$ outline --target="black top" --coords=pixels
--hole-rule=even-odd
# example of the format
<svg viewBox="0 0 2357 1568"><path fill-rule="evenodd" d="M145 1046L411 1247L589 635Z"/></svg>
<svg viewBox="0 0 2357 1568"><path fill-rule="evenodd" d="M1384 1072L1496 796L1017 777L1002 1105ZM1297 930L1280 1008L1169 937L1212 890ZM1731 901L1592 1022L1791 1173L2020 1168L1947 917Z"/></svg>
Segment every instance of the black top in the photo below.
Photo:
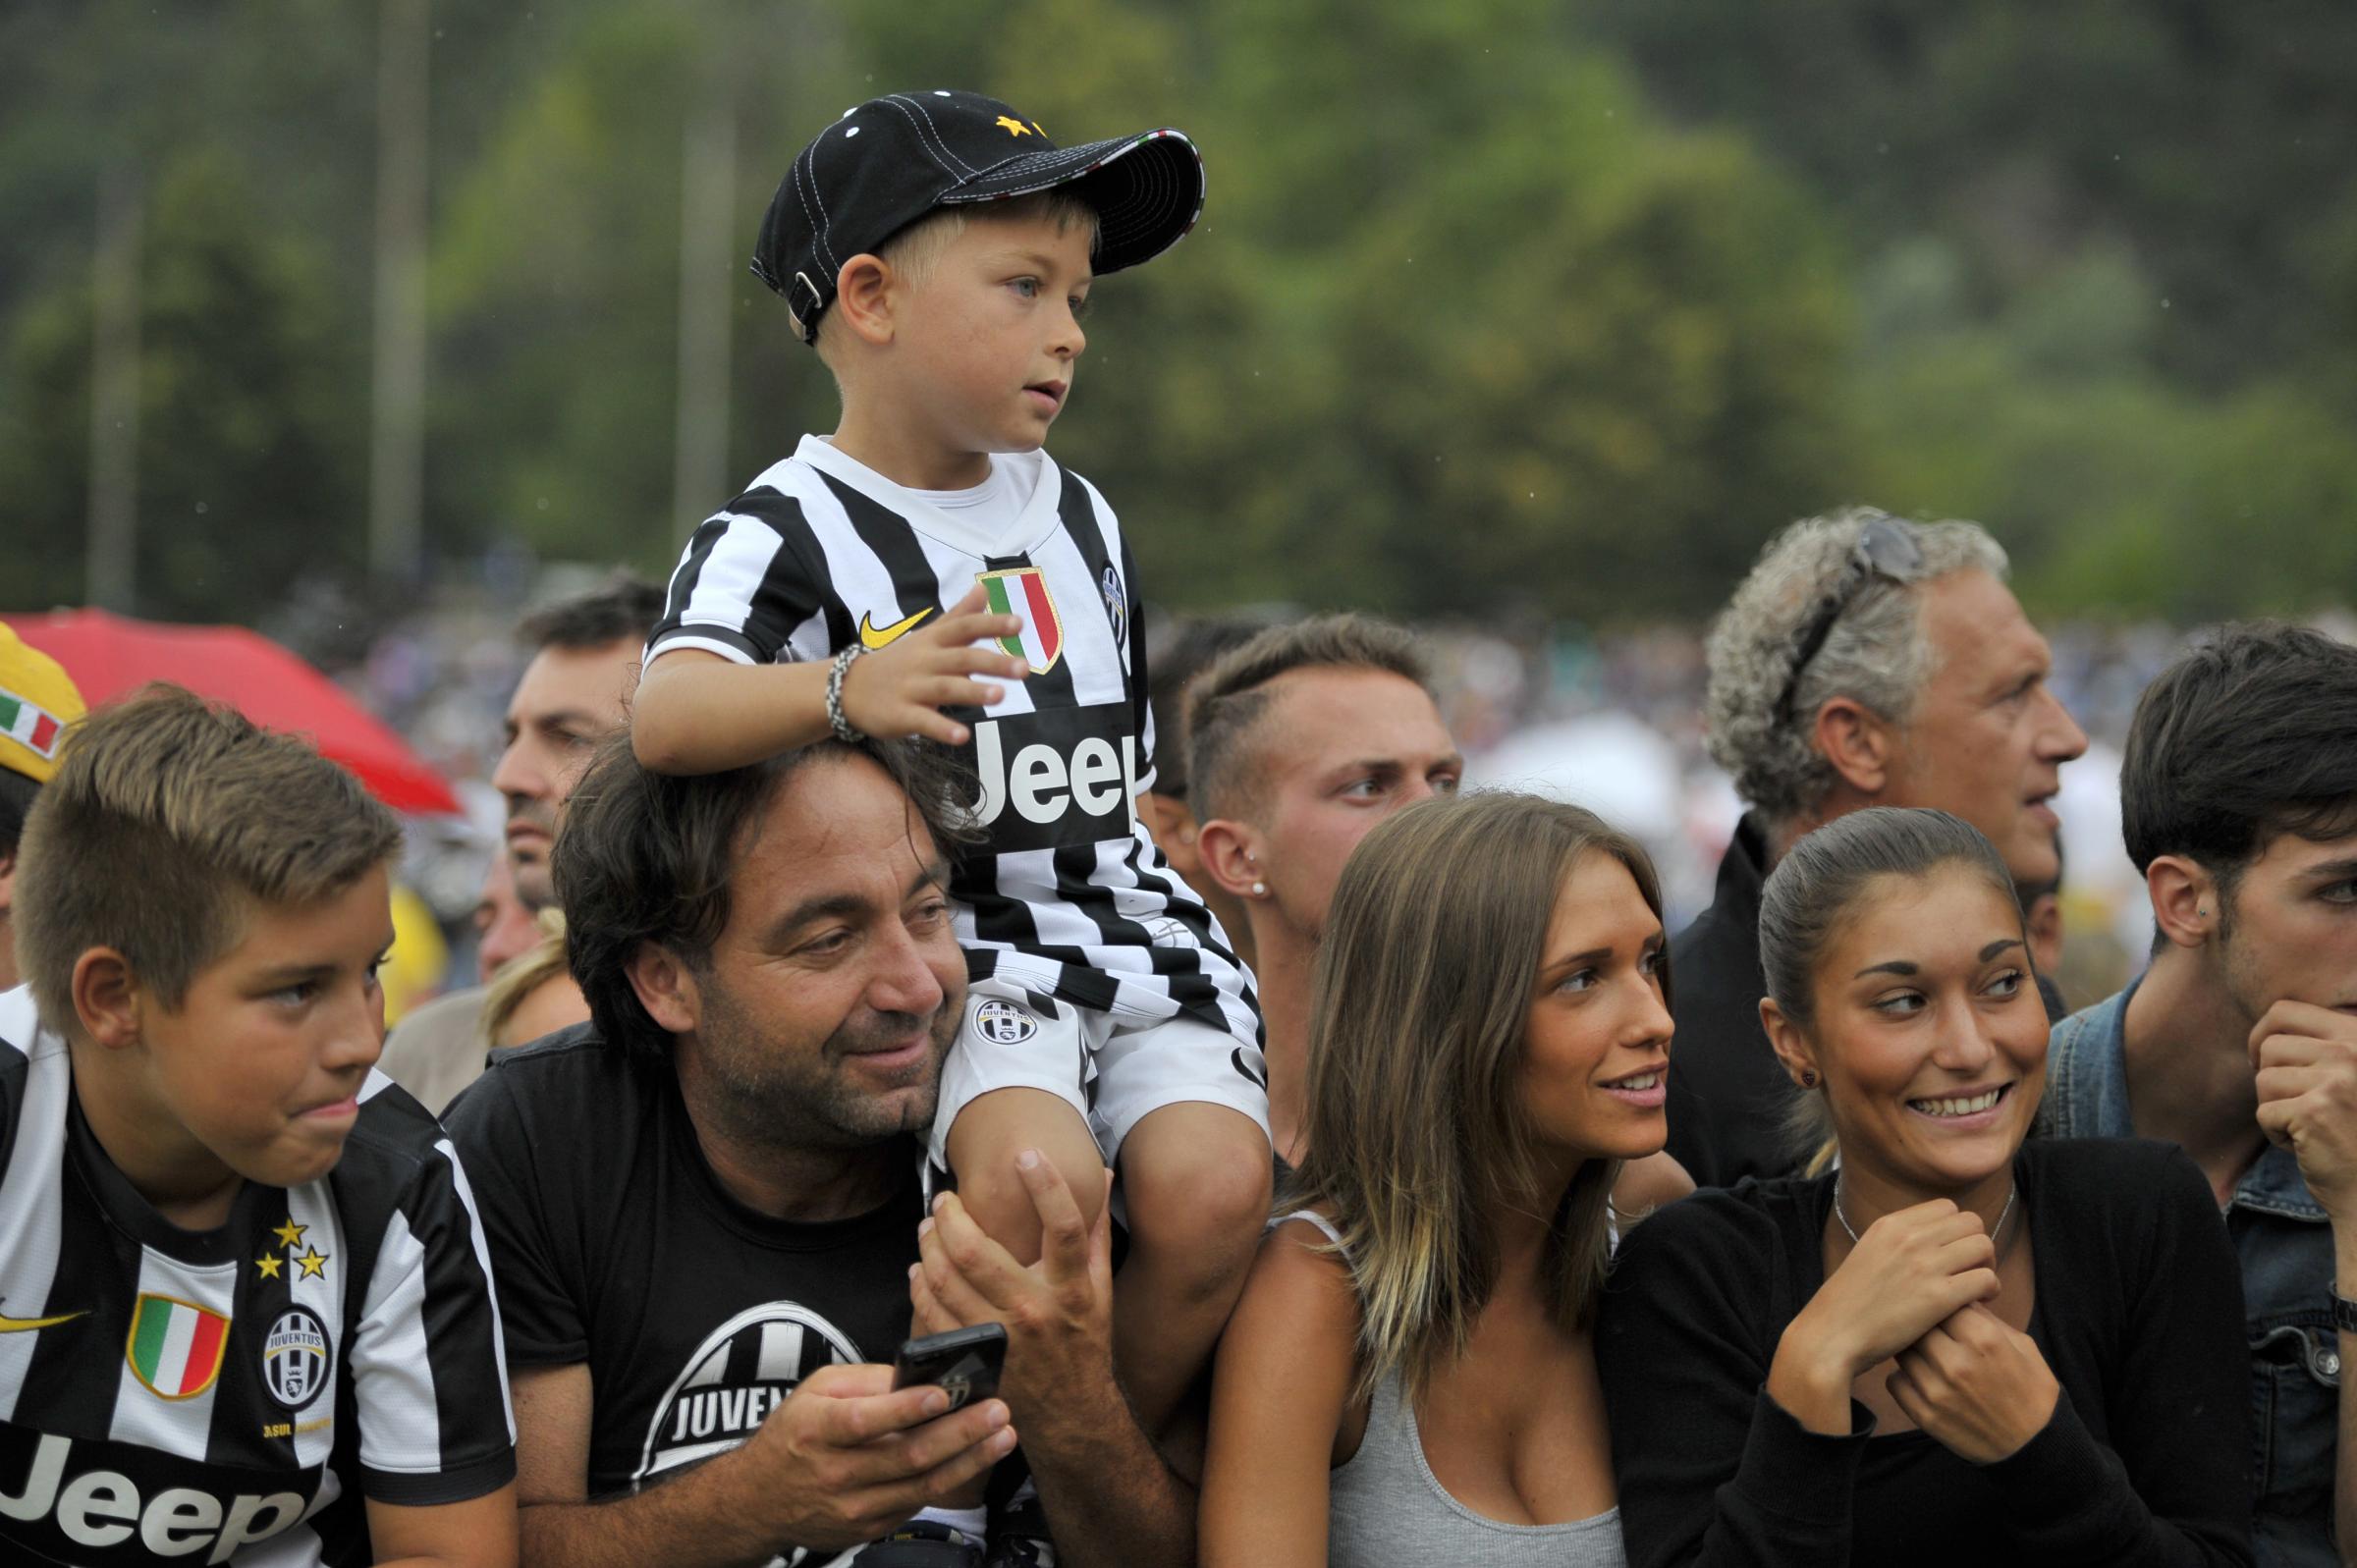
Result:
<svg viewBox="0 0 2357 1568"><path fill-rule="evenodd" d="M1962 1564L2147 1567L2251 1563L2247 1367L2237 1268L2202 1174L2175 1147L2139 1140L2040 1140L2020 1150L2014 1171L2034 1249L2037 1293L2028 1329L2063 1390L2049 1425L2018 1452L1989 1467L1970 1465L1919 1431L1873 1438L1871 1414L1853 1403L1850 1436L1809 1433L1763 1387L1783 1328L1823 1283L1822 1239L1834 1194L1834 1177L1748 1182L1729 1192L1705 1192L1662 1209L1623 1240L1605 1296L1595 1348L1610 1418L1622 1521L1631 1568Z"/></svg>
<svg viewBox="0 0 2357 1568"><path fill-rule="evenodd" d="M1767 989L1757 937L1763 888L1770 869L1766 826L1755 812L1743 816L1719 868L1713 904L1672 940L1670 950L1674 1035L1668 1090L1668 1150L1703 1188L1730 1187L1745 1177L1769 1178L1792 1173L1801 1162L1785 1118L1794 1091L1766 1037L1757 1007ZM2034 977L2051 1023L2070 1010L2049 976Z"/></svg>
<svg viewBox="0 0 2357 1568"><path fill-rule="evenodd" d="M1746 1176L1781 1176L1798 1164L1783 1114L1794 1091L1766 1040L1757 1011L1766 987L1757 941L1763 885L1769 870L1765 826L1755 813L1740 822L1719 869L1713 905L1672 941L1670 958L1675 1030L1668 1090L1669 1149L1701 1187L1727 1187Z"/></svg>
<svg viewBox="0 0 2357 1568"><path fill-rule="evenodd" d="M587 1482L592 1498L631 1490L652 1476L737 1445L809 1374L834 1363L890 1361L911 1321L907 1276L923 1213L918 1145L906 1139L908 1183L871 1214L838 1221L796 1224L757 1213L732 1198L709 1169L669 1067L632 1060L582 1024L496 1057L488 1073L454 1103L445 1119L466 1164L495 1258L509 1361L516 1368L587 1363L595 1388Z"/></svg>

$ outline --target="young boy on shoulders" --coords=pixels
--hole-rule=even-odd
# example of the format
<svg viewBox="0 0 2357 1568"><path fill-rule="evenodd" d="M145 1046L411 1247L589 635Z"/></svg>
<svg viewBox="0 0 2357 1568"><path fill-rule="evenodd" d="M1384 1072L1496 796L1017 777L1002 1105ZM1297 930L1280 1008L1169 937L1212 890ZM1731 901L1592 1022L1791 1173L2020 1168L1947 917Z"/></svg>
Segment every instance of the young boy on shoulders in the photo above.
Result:
<svg viewBox="0 0 2357 1568"><path fill-rule="evenodd" d="M954 888L973 986L944 1076L931 1146L983 1228L1023 1259L1039 1255L1038 1224L1014 1162L1027 1149L1051 1159L1076 1195L1101 1192L1103 1166L1117 1164L1131 1241L1116 1293L1116 1354L1123 1384L1152 1432L1198 1375L1239 1290L1266 1214L1271 1171L1257 1008L1232 944L1139 825L1133 799L1152 779L1152 739L1132 559L1105 498L1040 450L1069 396L1085 340L1079 324L1094 278L1149 259L1184 236L1201 208L1201 163L1186 137L1167 129L1064 149L1008 105L970 93L930 91L883 96L850 110L799 153L764 218L754 264L838 382L844 410L833 437L811 436L695 531L673 577L668 611L651 639L632 728L636 753L650 769L685 773L725 770L829 735L924 736L965 750L979 780L974 812L986 840L963 853Z"/></svg>
<svg viewBox="0 0 2357 1568"><path fill-rule="evenodd" d="M184 1557L191 1562L509 1568L518 1560L512 1436L488 1259L463 1173L437 1123L373 1067L384 1032L377 969L391 942L388 868L401 843L398 822L350 776L301 740L265 731L176 687L158 687L82 721L25 825L16 876L16 933L27 985L0 997L0 1559L105 1564Z"/></svg>

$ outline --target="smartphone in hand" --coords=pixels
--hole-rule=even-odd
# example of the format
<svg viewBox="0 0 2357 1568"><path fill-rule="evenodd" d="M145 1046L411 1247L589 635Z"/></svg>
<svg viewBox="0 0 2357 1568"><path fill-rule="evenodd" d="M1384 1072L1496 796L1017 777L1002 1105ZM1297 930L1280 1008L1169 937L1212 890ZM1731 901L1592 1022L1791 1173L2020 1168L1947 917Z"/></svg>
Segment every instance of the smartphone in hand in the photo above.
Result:
<svg viewBox="0 0 2357 1568"><path fill-rule="evenodd" d="M929 1384L940 1386L949 1397L951 1411L997 1395L1008 1341L1002 1325L991 1323L905 1341L895 1358L894 1390Z"/></svg>

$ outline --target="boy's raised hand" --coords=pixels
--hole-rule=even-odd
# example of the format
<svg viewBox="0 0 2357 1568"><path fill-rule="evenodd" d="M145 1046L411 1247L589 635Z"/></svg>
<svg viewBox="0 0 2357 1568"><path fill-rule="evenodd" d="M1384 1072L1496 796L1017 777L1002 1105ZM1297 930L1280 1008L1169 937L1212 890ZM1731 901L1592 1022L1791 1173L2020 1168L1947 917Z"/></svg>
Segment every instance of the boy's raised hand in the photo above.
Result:
<svg viewBox="0 0 2357 1568"><path fill-rule="evenodd" d="M986 707L1002 699L1005 690L975 677L988 676L1019 680L1029 672L1026 662L988 646L997 638L1019 634L1023 622L1017 615L987 613L987 592L978 584L942 618L900 636L886 647L853 660L843 678L842 703L845 720L862 733L885 740L919 735L951 745L964 744L970 731L939 710L955 706Z"/></svg>

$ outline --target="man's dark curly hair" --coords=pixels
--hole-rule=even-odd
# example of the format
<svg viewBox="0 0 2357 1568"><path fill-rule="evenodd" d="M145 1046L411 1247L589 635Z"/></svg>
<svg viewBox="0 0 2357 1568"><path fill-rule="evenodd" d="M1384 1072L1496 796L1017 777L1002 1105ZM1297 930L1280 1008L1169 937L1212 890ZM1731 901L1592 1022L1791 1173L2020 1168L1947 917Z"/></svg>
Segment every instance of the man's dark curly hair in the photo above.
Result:
<svg viewBox="0 0 2357 1568"><path fill-rule="evenodd" d="M945 752L915 743L820 741L746 768L680 778L653 773L636 761L627 730L606 739L570 799L551 858L556 895L567 917L567 960L601 1037L643 1060L668 1060L672 1037L647 1014L631 984L628 964L644 944L655 943L700 973L730 917L732 878L742 857L747 838L782 790L806 769L865 758L908 797L938 852L951 856L976 837L959 791L961 775Z"/></svg>

